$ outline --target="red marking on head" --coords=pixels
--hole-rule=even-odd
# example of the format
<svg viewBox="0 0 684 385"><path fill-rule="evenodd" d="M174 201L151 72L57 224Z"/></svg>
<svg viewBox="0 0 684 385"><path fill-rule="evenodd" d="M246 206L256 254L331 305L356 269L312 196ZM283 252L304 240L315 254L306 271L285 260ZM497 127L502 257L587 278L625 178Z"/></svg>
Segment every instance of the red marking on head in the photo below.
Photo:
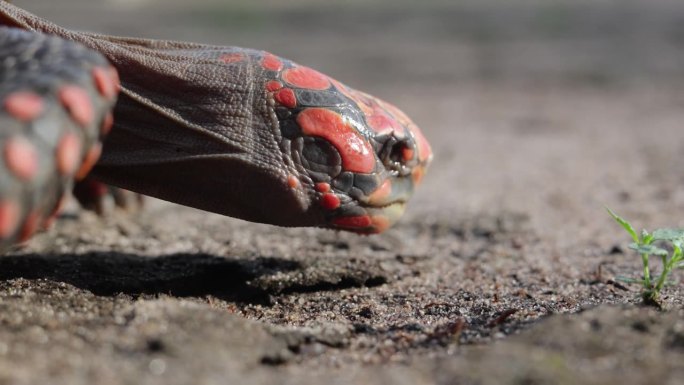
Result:
<svg viewBox="0 0 684 385"><path fill-rule="evenodd" d="M381 106L399 121L402 125L407 125L412 123L410 119L406 114L393 104L384 101L376 98L377 103Z"/></svg>
<svg viewBox="0 0 684 385"><path fill-rule="evenodd" d="M320 183L316 183L315 186L316 191L323 193L325 193L329 192L331 188L330 185L330 184L323 182L318 182Z"/></svg>
<svg viewBox="0 0 684 385"><path fill-rule="evenodd" d="M369 127L375 132L379 134L389 134L393 132L399 136L404 136L406 122L410 122L410 120L403 120L396 117L392 112L386 108L386 104L379 99L365 93L348 88L337 81L333 80L335 87L355 102L357 106L364 114Z"/></svg>
<svg viewBox="0 0 684 385"><path fill-rule="evenodd" d="M4 159L7 166L14 175L23 180L31 180L38 170L38 155L33 145L27 140L22 137L15 137L8 140L7 141L4 146Z"/></svg>
<svg viewBox="0 0 684 385"><path fill-rule="evenodd" d="M281 82L275 80L271 80L266 83L266 87L267 91L273 92L282 88L283 86Z"/></svg>
<svg viewBox="0 0 684 385"><path fill-rule="evenodd" d="M293 108L297 105L296 97L293 90L285 88L278 91L274 96L275 100L282 105L289 108Z"/></svg>
<svg viewBox="0 0 684 385"><path fill-rule="evenodd" d="M77 135L72 133L68 133L63 136L58 145L56 153L57 168L60 174L65 175L71 175L76 169L81 156L81 142Z"/></svg>
<svg viewBox="0 0 684 385"><path fill-rule="evenodd" d="M371 218L367 215L362 216L356 216L333 218L332 222L334 225L345 228L358 229L365 228L369 227L372 223Z"/></svg>
<svg viewBox="0 0 684 385"><path fill-rule="evenodd" d="M40 223L41 216L39 211L34 211L29 214L24 223L20 232L19 238L19 242L24 242L28 240L36 231Z"/></svg>
<svg viewBox="0 0 684 385"><path fill-rule="evenodd" d="M243 53L239 52L232 52L234 53L230 53L222 54L219 58L219 60L227 64L239 62L245 60L245 56Z"/></svg>
<svg viewBox="0 0 684 385"><path fill-rule="evenodd" d="M85 157L81 166L75 175L75 180L80 180L84 178L88 174L99 158L101 154L102 148L101 144L97 143L88 152Z"/></svg>
<svg viewBox="0 0 684 385"><path fill-rule="evenodd" d="M295 189L293 188L298 188L300 184L298 179L293 175L289 175L287 179L288 185L290 188Z"/></svg>
<svg viewBox="0 0 684 385"><path fill-rule="evenodd" d="M378 102L381 106L395 117L397 121L407 128L414 136L417 145L418 153L418 157L421 162L426 162L432 157L432 151L428 141L423 134L419 127L417 127L405 113L392 104L378 99Z"/></svg>
<svg viewBox="0 0 684 385"><path fill-rule="evenodd" d="M282 62L279 58L272 54L268 53L266 53L263 58L262 61L262 67L267 70L272 71L279 71L281 70L283 66Z"/></svg>
<svg viewBox="0 0 684 385"><path fill-rule="evenodd" d="M26 91L19 91L11 94L4 99L4 106L8 113L20 121L29 121L39 116L42 112L44 107L43 100L40 96L32 92Z"/></svg>
<svg viewBox="0 0 684 385"><path fill-rule="evenodd" d="M375 205L378 204L385 204L387 199L390 195L392 191L392 185L390 180L386 179L375 191L370 194L368 198L370 203Z"/></svg>
<svg viewBox="0 0 684 385"><path fill-rule="evenodd" d="M367 119L369 125L376 133L381 134L388 134L394 132L399 134L403 133L404 129L396 120L391 117L380 108L376 104L373 107L373 112Z"/></svg>
<svg viewBox="0 0 684 385"><path fill-rule="evenodd" d="M12 235L17 227L19 219L20 211L20 206L16 202L12 201L5 200L0 202L0 238L7 238Z"/></svg>
<svg viewBox="0 0 684 385"><path fill-rule="evenodd" d="M86 126L91 123L94 117L93 107L87 92L79 86L73 85L64 85L59 91L59 96L60 100L69 111L73 119L82 126Z"/></svg>
<svg viewBox="0 0 684 385"><path fill-rule="evenodd" d="M365 115L369 127L378 134L389 134L394 132L398 135L403 135L405 129L402 121L398 121L384 106L380 100L372 96L356 90L348 90L346 94L352 99Z"/></svg>
<svg viewBox="0 0 684 385"><path fill-rule="evenodd" d="M331 86L331 82L328 77L310 68L302 66L298 66L284 71L282 75L283 80L284 80L291 85L301 88L317 90L323 90L327 89Z"/></svg>
<svg viewBox="0 0 684 385"><path fill-rule="evenodd" d="M417 185L420 184L424 176L425 171L423 167L417 167L413 169L412 174L413 183Z"/></svg>
<svg viewBox="0 0 684 385"><path fill-rule="evenodd" d="M337 209L340 205L340 200L338 196L332 193L324 193L321 198L320 203L323 208L327 210L333 210Z"/></svg>
<svg viewBox="0 0 684 385"><path fill-rule="evenodd" d="M375 166L375 157L370 143L348 124L344 122L343 118L337 113L327 109L321 108L308 108L299 113L297 117L297 122L305 135L319 136L329 141L339 152L342 159L342 166L344 170L353 172L368 173L372 172Z"/></svg>
<svg viewBox="0 0 684 385"><path fill-rule="evenodd" d="M100 128L101 135L105 136L108 135L111 130L113 126L114 120L112 112L107 112L104 117L102 123L101 130Z"/></svg>
<svg viewBox="0 0 684 385"><path fill-rule="evenodd" d="M110 75L107 69L100 67L94 67L92 71L92 75L99 93L104 97L111 100L116 96L117 92L117 85L114 80Z"/></svg>

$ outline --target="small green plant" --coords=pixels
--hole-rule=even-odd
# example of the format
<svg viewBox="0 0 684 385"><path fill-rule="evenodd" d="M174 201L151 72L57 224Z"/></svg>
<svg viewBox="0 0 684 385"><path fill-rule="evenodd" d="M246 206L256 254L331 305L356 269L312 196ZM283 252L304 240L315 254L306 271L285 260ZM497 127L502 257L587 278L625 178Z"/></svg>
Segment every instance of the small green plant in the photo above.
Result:
<svg viewBox="0 0 684 385"><path fill-rule="evenodd" d="M650 233L646 230L642 230L641 235L637 233L629 222L617 215L609 209L606 208L608 212L629 234L634 242L629 245L629 248L636 251L641 256L643 267L643 275L641 279L630 279L629 282L639 283L643 286L642 297L645 303L659 305L659 294L665 284L666 284L668 275L675 269L684 267L684 257L682 249L684 246L684 229L658 229ZM663 268L657 279L653 280L649 267L649 259L651 255L660 257ZM656 242L669 244L672 252L655 245Z"/></svg>

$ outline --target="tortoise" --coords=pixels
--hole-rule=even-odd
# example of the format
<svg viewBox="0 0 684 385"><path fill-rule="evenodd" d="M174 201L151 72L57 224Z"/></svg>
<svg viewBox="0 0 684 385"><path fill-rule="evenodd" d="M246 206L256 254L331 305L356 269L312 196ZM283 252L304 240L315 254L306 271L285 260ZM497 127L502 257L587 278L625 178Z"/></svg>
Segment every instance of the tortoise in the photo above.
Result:
<svg viewBox="0 0 684 385"><path fill-rule="evenodd" d="M94 180L161 199L246 220L282 226L315 226L366 234L382 232L399 219L415 186L419 184L433 156L429 144L420 129L396 106L349 87L313 69L260 50L182 42L119 37L67 30L6 2L0 1L0 242L1 249L28 239L37 229L53 221L73 184Z"/></svg>

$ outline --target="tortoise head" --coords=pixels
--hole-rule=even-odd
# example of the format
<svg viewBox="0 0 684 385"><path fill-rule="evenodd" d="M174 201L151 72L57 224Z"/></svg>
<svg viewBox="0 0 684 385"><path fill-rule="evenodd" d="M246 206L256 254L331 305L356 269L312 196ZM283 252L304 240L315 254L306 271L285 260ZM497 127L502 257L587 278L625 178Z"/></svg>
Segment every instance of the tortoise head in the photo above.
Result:
<svg viewBox="0 0 684 385"><path fill-rule="evenodd" d="M114 128L108 137L102 157L95 170L96 176L111 184L186 205L247 220L284 226L317 226L363 233L380 233L399 219L415 187L419 184L432 157L430 146L417 126L402 112L390 104L350 88L314 70L261 51L154 41L133 41L109 39L124 48L109 57L121 73L122 91L116 108ZM148 65L149 57L155 57L155 66Z"/></svg>
<svg viewBox="0 0 684 385"><path fill-rule="evenodd" d="M420 182L432 157L431 147L418 127L399 108L372 96L352 89L314 70L268 54L263 54L261 61L263 72L263 89L277 120L280 133L280 147L288 162L288 172L284 182L293 193L304 197L303 201L311 217L323 222L315 225L361 233L379 233L395 223L404 212L405 206L414 189Z"/></svg>

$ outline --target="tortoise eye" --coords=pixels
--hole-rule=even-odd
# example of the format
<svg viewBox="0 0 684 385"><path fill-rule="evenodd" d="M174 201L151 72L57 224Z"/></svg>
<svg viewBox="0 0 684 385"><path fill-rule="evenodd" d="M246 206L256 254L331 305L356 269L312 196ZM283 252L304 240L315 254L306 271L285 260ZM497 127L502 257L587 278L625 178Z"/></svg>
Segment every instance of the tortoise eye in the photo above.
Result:
<svg viewBox="0 0 684 385"><path fill-rule="evenodd" d="M326 182L328 178L337 176L341 171L341 158L339 152L327 141L322 138L304 138L301 156L302 163L306 169L317 174L326 175L322 180Z"/></svg>

